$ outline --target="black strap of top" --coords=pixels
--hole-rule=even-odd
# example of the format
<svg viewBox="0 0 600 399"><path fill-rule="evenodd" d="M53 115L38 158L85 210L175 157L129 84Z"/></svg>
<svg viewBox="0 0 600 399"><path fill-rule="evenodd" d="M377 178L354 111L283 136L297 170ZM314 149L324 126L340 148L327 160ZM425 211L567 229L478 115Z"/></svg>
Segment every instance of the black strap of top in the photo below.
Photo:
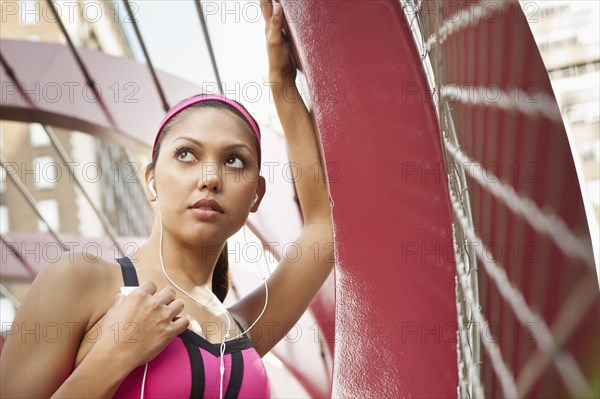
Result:
<svg viewBox="0 0 600 399"><path fill-rule="evenodd" d="M125 286L139 286L137 275L135 268L131 261L128 257L125 257L116 259L120 266L122 271L124 283Z"/></svg>
<svg viewBox="0 0 600 399"><path fill-rule="evenodd" d="M234 399L238 397L241 387L244 374L244 365L243 356L241 351L236 351L231 354L231 365L230 378L227 389L225 395L225 399Z"/></svg>

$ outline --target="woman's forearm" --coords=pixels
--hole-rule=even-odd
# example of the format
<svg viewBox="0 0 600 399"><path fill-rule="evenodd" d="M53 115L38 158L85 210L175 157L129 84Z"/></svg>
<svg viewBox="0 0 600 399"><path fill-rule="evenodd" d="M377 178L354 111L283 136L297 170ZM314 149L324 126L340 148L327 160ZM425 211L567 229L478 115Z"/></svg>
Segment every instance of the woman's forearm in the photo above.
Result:
<svg viewBox="0 0 600 399"><path fill-rule="evenodd" d="M81 363L65 381L57 391L52 396L52 398L97 398L112 397L122 382L131 371L128 367L121 363L113 357L103 354L90 352Z"/></svg>
<svg viewBox="0 0 600 399"><path fill-rule="evenodd" d="M276 76L272 76L272 86L273 96L277 110L286 137L289 158L294 176L294 180L305 223L330 223L330 212L328 192L316 133L312 119L300 95L294 82L285 81Z"/></svg>
<svg viewBox="0 0 600 399"><path fill-rule="evenodd" d="M282 32L284 18L281 5L269 0L261 1L261 8L266 24L267 51L269 56L269 79L276 107L286 138L291 168L304 219L304 224L331 224L329 200L317 138L311 117L295 85L296 69L293 63L289 47L284 38Z"/></svg>

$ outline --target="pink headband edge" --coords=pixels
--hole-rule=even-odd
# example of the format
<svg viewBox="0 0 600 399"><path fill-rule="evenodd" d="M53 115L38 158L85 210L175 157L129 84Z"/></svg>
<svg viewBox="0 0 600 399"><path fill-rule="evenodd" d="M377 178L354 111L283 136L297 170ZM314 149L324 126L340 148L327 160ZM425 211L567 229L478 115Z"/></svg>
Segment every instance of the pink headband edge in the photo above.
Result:
<svg viewBox="0 0 600 399"><path fill-rule="evenodd" d="M250 125L260 144L261 139L260 130L250 114L239 104L235 101L223 96L212 94L202 94L190 98L179 103L169 110L161 122L152 147L152 158L154 158L155 149L162 130L165 124L177 114L189 106L206 101L218 101L230 105L241 113Z"/></svg>

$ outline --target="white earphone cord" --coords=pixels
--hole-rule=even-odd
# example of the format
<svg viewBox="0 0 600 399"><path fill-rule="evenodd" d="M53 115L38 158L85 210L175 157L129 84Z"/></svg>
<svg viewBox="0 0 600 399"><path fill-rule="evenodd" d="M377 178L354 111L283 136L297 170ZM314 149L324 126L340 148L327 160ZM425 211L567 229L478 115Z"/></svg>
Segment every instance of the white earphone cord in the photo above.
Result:
<svg viewBox="0 0 600 399"><path fill-rule="evenodd" d="M268 302L268 287L265 279L259 266L258 268L265 288L265 303L261 312L258 317L246 330L239 334L228 340L226 338L231 328L231 319L227 311L204 304L199 301L193 296L184 290L178 285L168 276L164 263L162 250L163 244L163 228L162 215L160 209L160 205L156 191L153 183L155 182L153 178L149 183L150 190L156 200L159 217L161 224L159 246L159 256L163 273L170 283L201 306L216 310L224 314L227 318L227 328L220 346L220 399L223 399L223 381L225 368L224 363L224 355L226 348L226 342L237 339L245 334L254 327L263 315L266 309ZM144 390L148 367L148 362L145 366L142 383L140 399L144 399ZM243 231L244 237L246 241L245 226ZM266 263L267 267L268 270L268 263Z"/></svg>

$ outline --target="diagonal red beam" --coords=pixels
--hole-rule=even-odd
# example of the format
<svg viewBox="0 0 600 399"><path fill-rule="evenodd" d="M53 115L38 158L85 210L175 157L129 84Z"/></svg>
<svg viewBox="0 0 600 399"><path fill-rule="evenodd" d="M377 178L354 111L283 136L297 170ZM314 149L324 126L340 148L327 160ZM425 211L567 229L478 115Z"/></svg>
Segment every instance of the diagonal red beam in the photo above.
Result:
<svg viewBox="0 0 600 399"><path fill-rule="evenodd" d="M17 76L13 69L8 63L2 54L0 52L0 63L13 83L15 84L16 88L28 104L33 107L37 107L27 92L23 90L22 86L20 84Z"/></svg>
<svg viewBox="0 0 600 399"><path fill-rule="evenodd" d="M60 15L51 0L46 0L55 19L59 25L61 31L67 42L72 54L85 78L86 84L89 88L91 88L98 103L109 123L115 130L117 126L97 87L95 82L89 72L82 58L74 44L60 17Z"/></svg>
<svg viewBox="0 0 600 399"><path fill-rule="evenodd" d="M9 237L4 234L0 234L0 240L6 247L10 249L17 258L21 264L29 274L32 279L36 277L37 273L22 255L18 249L14 244L14 242Z"/></svg>

